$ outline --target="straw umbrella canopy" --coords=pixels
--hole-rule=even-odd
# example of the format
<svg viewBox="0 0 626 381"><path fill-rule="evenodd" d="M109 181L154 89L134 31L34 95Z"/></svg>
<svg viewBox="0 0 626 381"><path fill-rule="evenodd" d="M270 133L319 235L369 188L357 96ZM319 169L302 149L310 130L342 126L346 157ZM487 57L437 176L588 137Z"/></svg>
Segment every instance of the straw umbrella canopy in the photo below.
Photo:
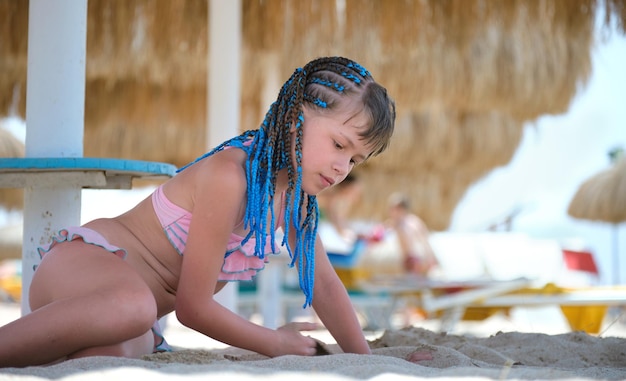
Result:
<svg viewBox="0 0 626 381"><path fill-rule="evenodd" d="M0 158L4 158L23 157L25 152L24 144L19 140L10 132L2 126L0 122ZM21 209L23 206L23 189L4 188L0 188L0 207L10 210L15 209Z"/></svg>
<svg viewBox="0 0 626 381"><path fill-rule="evenodd" d="M410 196L413 211L428 220L428 224L434 229L442 229L448 226L455 207L471 184L488 173L492 168L504 165L509 162L521 138L522 130L520 122L500 113L476 113L431 111L417 114L408 114L400 117L396 125L397 131L391 142L391 149L383 155L366 164L364 168L357 168L368 189L363 196L363 203L356 208L353 215L359 217L365 217L369 215L383 215L386 211L386 201L392 191L400 191ZM371 187L370 184L386 184L386 187Z"/></svg>
<svg viewBox="0 0 626 381"><path fill-rule="evenodd" d="M566 111L578 88L586 83L591 67L590 51L592 46L595 14L601 2L593 1L562 1L540 2L514 1L372 1L365 3L359 0L302 2L269 0L248 2L244 11L244 53L256 61L263 70L248 71L250 87L277 84L266 80L268 72L280 73L269 77L286 77L293 68L316 56L344 54L364 63L397 101L399 121L392 144L386 153L358 170L365 184L363 201L353 210L352 217L385 216L387 195L399 189L408 194L417 213L436 231L448 227L453 210L469 186L494 168L508 163L521 139L523 124L545 114L558 114ZM622 26L625 19L623 1L613 4L607 15L617 14ZM254 119L265 109L257 108ZM243 110L244 114L255 110L251 107Z"/></svg>
<svg viewBox="0 0 626 381"><path fill-rule="evenodd" d="M21 227L13 225L9 226L0 227L0 261L12 258L20 258L21 254ZM4 127L0 120L0 158L4 158L23 157L25 153L25 145ZM0 209L9 210L22 210L24 203L24 193L23 189L9 188L0 188Z"/></svg>
<svg viewBox="0 0 626 381"><path fill-rule="evenodd" d="M410 191L413 203L433 229L445 229L453 209L467 187L496 166L506 164L519 143L523 123L543 115L565 112L579 87L585 83L590 72L594 21L600 5L609 4L609 16L616 15L622 29L626 18L622 0L556 0L548 2L460 0L399 1L365 0L242 0L243 24L241 130L256 128L284 80L297 68L316 56L345 55L362 62L387 88L398 104L398 130L388 152L361 169L367 190L365 208L358 207L362 217L381 218L385 212L386 196L401 187ZM206 120L208 0L140 0L113 2L102 0L90 0L88 6L85 125L85 155L165 161L181 166L205 151ZM7 94L25 86L28 1L1 0L0 5L0 115L9 103ZM22 93L17 111L24 116L25 97Z"/></svg>
<svg viewBox="0 0 626 381"><path fill-rule="evenodd" d="M609 169L603 171L593 176L584 182L578 189L571 201L568 207L568 214L574 218L618 224L626 221L626 157L622 157Z"/></svg>
<svg viewBox="0 0 626 381"><path fill-rule="evenodd" d="M568 214L574 218L609 223L613 225L613 255L614 283L619 283L619 258L618 225L626 221L626 156L620 154L615 156L614 163L611 168L600 172L585 181L578 189L568 207Z"/></svg>
<svg viewBox="0 0 626 381"><path fill-rule="evenodd" d="M547 113L557 114L566 111L578 85L585 83L590 71L590 50L593 33L594 1L542 3L538 2L422 1L369 2L324 0L313 2L270 1L249 1L250 8L244 8L244 54L254 58L263 69L245 73L253 79L245 82L251 87L276 84L264 82L268 72L279 72L271 77L285 77L295 67L316 56L342 54L352 57L365 64L380 82L384 84L397 101L399 121L398 128L388 152L360 170L365 187L364 201L353 210L352 217L385 217L387 196L394 191L402 190L410 197L415 209L431 228L439 230L447 227L454 208L468 187L494 167L507 164L519 143L523 122ZM258 118L263 109L257 108L255 116L247 119ZM256 111L250 106L243 113Z"/></svg>

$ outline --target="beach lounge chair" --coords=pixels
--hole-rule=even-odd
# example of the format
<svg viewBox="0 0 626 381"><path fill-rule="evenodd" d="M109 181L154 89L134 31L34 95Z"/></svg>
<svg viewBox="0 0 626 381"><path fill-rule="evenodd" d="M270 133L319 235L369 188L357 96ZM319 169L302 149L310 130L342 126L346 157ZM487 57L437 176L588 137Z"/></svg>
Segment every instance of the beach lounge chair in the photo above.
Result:
<svg viewBox="0 0 626 381"><path fill-rule="evenodd" d="M539 240L518 234L473 234L439 233L434 235L434 248L445 269L441 278L425 279L404 276L400 273L377 275L387 259L393 260L393 247L384 247L387 257L366 263L370 253L365 254L364 259L354 267L337 269L346 286L370 296L386 295L392 302L386 318L390 319L397 308L409 304L416 306L424 315L440 319L442 331L450 330L461 320L482 320L494 314L516 308L553 305L559 307L572 330L583 330L589 333L598 333L608 307L626 305L626 287L596 287L585 278L583 284L578 277L570 277L572 270L583 271L597 277L598 269L591 253L564 251L554 240Z"/></svg>
<svg viewBox="0 0 626 381"><path fill-rule="evenodd" d="M600 332L605 315L609 307L626 305L626 286L601 286L579 287L560 287L552 283L548 283L542 287L530 287L524 288L488 299L477 301L468 306L473 307L489 308L536 307L553 305L559 307L568 323L571 330L576 331L584 331L590 334L596 334Z"/></svg>
<svg viewBox="0 0 626 381"><path fill-rule="evenodd" d="M360 286L361 280L370 276L368 271L359 266L359 261L366 252L368 244L367 238L357 238L348 252L338 252L328 251L328 256L333 267L347 290L353 304L358 313L362 316L365 321L365 329L371 330L386 329L391 328L390 316L395 308L393 296L384 290L373 292L366 292Z"/></svg>

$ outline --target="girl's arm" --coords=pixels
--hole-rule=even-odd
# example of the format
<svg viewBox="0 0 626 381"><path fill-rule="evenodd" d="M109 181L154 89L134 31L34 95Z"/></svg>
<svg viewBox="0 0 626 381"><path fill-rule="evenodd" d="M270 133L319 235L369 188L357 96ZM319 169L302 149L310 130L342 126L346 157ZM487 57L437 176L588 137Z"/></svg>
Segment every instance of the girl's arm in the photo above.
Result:
<svg viewBox="0 0 626 381"><path fill-rule="evenodd" d="M365 338L351 301L345 288L332 266L318 234L315 247L315 281L313 301L313 307L324 325L330 332L344 352L363 354L372 354Z"/></svg>
<svg viewBox="0 0 626 381"><path fill-rule="evenodd" d="M299 330L312 329L311 325L303 324L293 324L278 330L269 329L252 323L224 307L213 299L227 244L234 227L241 221L245 209L246 179L240 164L235 160L224 160L230 155L215 155L187 169L185 175L193 176L193 181L187 182L194 185L193 213L178 286L175 306L177 318L186 326L224 343L257 352L271 357L286 354L309 355L315 354L315 340L300 334Z"/></svg>

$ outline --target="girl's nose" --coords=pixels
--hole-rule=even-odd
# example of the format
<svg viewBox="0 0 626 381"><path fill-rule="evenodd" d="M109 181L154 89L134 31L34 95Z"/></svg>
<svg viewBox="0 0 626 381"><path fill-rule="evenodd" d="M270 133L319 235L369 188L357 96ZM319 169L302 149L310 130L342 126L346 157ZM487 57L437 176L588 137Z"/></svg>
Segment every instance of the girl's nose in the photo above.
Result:
<svg viewBox="0 0 626 381"><path fill-rule="evenodd" d="M334 170L338 173L342 175L347 175L348 172L349 174L350 168L350 159L340 158L334 162Z"/></svg>

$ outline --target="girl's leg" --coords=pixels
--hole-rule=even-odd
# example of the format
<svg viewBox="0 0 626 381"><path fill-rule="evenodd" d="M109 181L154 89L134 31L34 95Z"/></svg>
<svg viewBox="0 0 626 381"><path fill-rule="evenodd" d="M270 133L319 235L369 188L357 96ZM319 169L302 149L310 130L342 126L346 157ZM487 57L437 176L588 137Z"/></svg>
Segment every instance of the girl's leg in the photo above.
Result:
<svg viewBox="0 0 626 381"><path fill-rule="evenodd" d="M67 356L67 359L71 359L92 356L111 356L137 358L146 354L152 353L154 349L154 335L151 329L140 336L126 341L122 343L108 346L93 347L73 353Z"/></svg>
<svg viewBox="0 0 626 381"><path fill-rule="evenodd" d="M101 248L77 240L57 245L47 254L35 273L30 290L30 302L33 312L5 326L0 328L0 366L22 366L48 363L68 357L79 357L85 355L123 355L136 357L152 351L150 328L156 319L156 303L151 291L142 278L127 262Z"/></svg>

